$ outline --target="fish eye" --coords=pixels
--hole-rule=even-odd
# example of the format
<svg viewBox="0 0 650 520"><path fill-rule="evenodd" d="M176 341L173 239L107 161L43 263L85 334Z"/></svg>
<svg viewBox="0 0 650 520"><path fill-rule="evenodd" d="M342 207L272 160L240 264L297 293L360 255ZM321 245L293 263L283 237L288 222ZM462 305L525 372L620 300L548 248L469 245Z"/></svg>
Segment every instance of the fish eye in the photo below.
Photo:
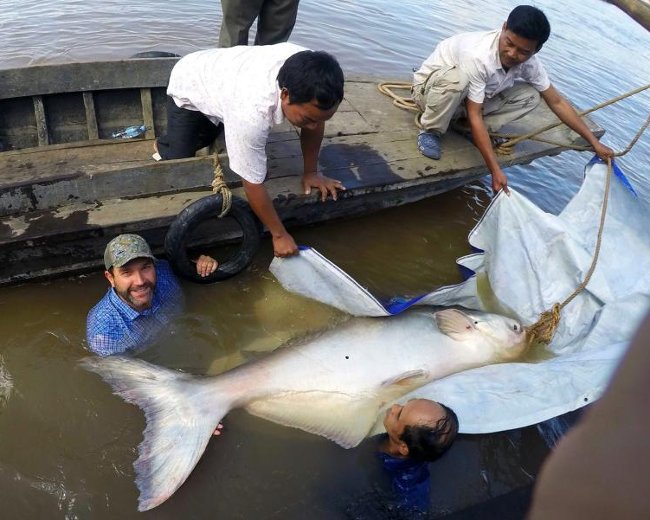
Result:
<svg viewBox="0 0 650 520"><path fill-rule="evenodd" d="M516 324L515 323L513 327L514 331L518 331L518 325Z"/></svg>
<svg viewBox="0 0 650 520"><path fill-rule="evenodd" d="M476 326L479 322L478 321L474 321L474 323Z"/></svg>

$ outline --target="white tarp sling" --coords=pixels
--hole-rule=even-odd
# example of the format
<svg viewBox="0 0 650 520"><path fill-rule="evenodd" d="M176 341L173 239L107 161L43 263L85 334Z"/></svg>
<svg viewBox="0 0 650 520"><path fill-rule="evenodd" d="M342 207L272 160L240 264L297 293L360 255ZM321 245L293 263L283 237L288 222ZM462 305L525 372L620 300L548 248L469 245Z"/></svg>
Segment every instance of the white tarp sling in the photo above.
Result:
<svg viewBox="0 0 650 520"><path fill-rule="evenodd" d="M549 358L541 361L510 363L481 367L432 382L404 397L401 402L416 397L425 397L445 403L457 412L462 433L485 433L527 426L584 406L599 396L637 327L650 306L650 211L636 196L617 168L612 180L600 255L596 269L587 288L563 309L559 326L549 349ZM270 268L285 288L358 316L384 316L397 313L411 305L426 304L447 306L456 305L515 315L526 325L534 324L541 312L562 301L576 289L587 273L594 254L607 171L606 165L593 160L586 168L585 181L576 195L559 215L546 214L513 189L509 197L502 193L494 199L481 220L469 235L469 244L485 252L460 258L459 263L477 273L465 282L440 289L399 306L385 307L340 269L313 250L306 249L297 257L273 261ZM487 277L494 296L478 288ZM379 419L374 432L383 431Z"/></svg>

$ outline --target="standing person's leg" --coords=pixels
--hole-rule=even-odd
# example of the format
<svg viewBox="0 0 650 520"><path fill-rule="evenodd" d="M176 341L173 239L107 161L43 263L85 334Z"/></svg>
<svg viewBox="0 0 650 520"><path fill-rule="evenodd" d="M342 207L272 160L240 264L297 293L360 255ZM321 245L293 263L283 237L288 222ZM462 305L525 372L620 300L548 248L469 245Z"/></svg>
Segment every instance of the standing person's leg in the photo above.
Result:
<svg viewBox="0 0 650 520"><path fill-rule="evenodd" d="M521 83L503 91L492 98L486 99L483 105L484 120L489 132L496 132L503 126L522 117L531 111L539 104L541 96L538 91L528 84Z"/></svg>
<svg viewBox="0 0 650 520"><path fill-rule="evenodd" d="M249 31L254 21L258 16L265 0L221 0L222 10L222 22L219 37L219 47L230 47L240 45L248 45Z"/></svg>
<svg viewBox="0 0 650 520"><path fill-rule="evenodd" d="M433 70L424 83L413 86L412 99L422 111L419 120L423 130L418 136L418 147L425 156L435 159L439 159L441 155L440 137L446 133L453 118L458 116L462 111L460 107L467 94L468 86L468 80L465 74L456 67L443 67Z"/></svg>
<svg viewBox="0 0 650 520"><path fill-rule="evenodd" d="M202 113L177 107L172 98L168 96L167 103L167 133L159 137L156 142L156 148L162 159L175 159L193 157L197 150L209 145L221 133L222 125L216 126Z"/></svg>
<svg viewBox="0 0 650 520"><path fill-rule="evenodd" d="M269 45L288 41L295 24L298 10L299 0L265 0L260 10L257 25L257 32L255 40L255 45Z"/></svg>

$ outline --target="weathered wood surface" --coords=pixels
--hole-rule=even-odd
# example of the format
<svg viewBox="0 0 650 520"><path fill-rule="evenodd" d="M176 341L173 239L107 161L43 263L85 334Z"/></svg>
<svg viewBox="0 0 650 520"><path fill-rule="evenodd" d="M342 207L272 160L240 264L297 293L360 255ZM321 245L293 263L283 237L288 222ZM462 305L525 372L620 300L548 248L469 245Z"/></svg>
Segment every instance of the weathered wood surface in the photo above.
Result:
<svg viewBox="0 0 650 520"><path fill-rule="evenodd" d="M173 59L118 62L125 69L117 75L118 65L90 64L89 70L76 63L68 72L50 68L47 72L62 81L70 70L78 75L76 85L59 83L58 88L68 93L58 97L50 84L38 83L37 73L26 69L3 80L6 85L14 81L13 91L42 100L32 126L23 126L13 143L31 143L31 147L0 152L0 261L4 267L0 275L0 284L100 267L103 248L110 237L121 232L141 232L158 252L161 248L166 227L181 209L208 193L213 174L211 157L204 155L189 159L156 162L151 159L153 135L164 129L164 86ZM459 187L487 173L479 152L468 139L451 132L443 137L443 158L438 162L423 157L417 149L413 114L396 108L377 89L375 80L357 78L346 83L346 98L335 116L328 122L319 162L323 174L341 180L347 189L336 202L321 203L316 195L304 196L301 187L302 158L298 132L287 122L275 128L267 144L268 174L266 185L282 218L290 226L355 215L415 201ZM561 148L537 142L521 143L512 156L500 158L504 166L529 162L537 157L559 153ZM126 140L102 139L110 128L126 127L132 124L144 124L150 127L144 139ZM522 131L545 125L555 117L542 105L510 130ZM223 142L216 144L229 184L236 195L244 196L239 177L229 170ZM561 127L546 133L545 137L559 142L573 142L576 135ZM49 119L53 140L43 133L48 131L48 109L57 115ZM37 84L21 87L20 82L31 78ZM13 130L0 128L0 139ZM27 109L18 102L16 115ZM232 228L220 238L232 238ZM125 73L133 73L135 77L125 78ZM22 126L24 118L15 118ZM49 145L42 143L47 136Z"/></svg>

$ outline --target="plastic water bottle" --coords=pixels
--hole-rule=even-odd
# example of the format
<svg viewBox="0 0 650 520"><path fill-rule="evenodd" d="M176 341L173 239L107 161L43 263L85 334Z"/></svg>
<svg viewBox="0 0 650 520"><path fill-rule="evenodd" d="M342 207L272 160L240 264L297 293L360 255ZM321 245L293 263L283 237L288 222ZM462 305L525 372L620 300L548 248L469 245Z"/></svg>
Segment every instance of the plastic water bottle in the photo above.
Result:
<svg viewBox="0 0 650 520"><path fill-rule="evenodd" d="M138 137L144 134L147 129L145 125L134 125L136 126L131 126L119 131L112 132L112 137L115 138L128 139Z"/></svg>

